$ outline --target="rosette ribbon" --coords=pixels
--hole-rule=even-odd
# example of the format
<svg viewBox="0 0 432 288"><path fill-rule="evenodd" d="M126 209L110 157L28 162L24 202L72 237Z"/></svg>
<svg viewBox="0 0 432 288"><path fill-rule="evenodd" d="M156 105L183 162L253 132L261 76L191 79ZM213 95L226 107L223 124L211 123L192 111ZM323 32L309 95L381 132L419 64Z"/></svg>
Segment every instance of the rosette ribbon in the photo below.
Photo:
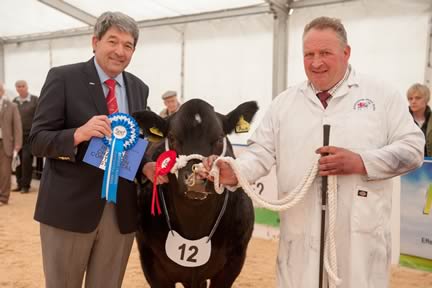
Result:
<svg viewBox="0 0 432 288"><path fill-rule="evenodd" d="M138 125L134 118L127 114L123 113L115 113L108 116L108 118L111 122L112 136L110 137L105 136L103 139L104 144L108 147L108 155L104 175L102 189L102 199L105 199L109 202L116 203L118 182L120 168L123 155L123 152L132 148L138 142L139 130Z"/></svg>
<svg viewBox="0 0 432 288"><path fill-rule="evenodd" d="M159 155L159 156L156 162L156 167L154 176L153 187L152 202L151 209L151 213L154 217L155 213L155 208L156 206L157 210L159 216L161 214L161 210L159 201L159 197L157 191L157 180L158 176L160 176L167 175L170 171L176 162L176 158L177 154L174 150L168 150Z"/></svg>

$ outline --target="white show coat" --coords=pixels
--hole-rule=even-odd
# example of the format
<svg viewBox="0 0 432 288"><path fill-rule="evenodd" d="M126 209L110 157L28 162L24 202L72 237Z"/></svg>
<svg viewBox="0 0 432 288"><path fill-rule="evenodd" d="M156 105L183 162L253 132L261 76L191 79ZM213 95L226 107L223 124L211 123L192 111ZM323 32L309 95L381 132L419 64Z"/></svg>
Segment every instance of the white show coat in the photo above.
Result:
<svg viewBox="0 0 432 288"><path fill-rule="evenodd" d="M323 145L323 124L330 124L330 145L345 148L360 154L368 172L367 176L354 175L338 176L338 205L336 229L335 233L339 276L342 280L341 288L388 288L389 269L391 261L390 216L391 218L392 184L389 178L407 172L420 166L423 160L424 136L412 119L405 99L396 91L368 77L357 74L352 70L348 80L336 91L325 110L307 82L288 89L276 98L257 129L249 141L248 149L240 155L237 161L243 174L251 183L268 173L274 164L277 169L278 196L282 198L298 184L316 156L315 150ZM278 288L305 288L318 287L321 208L320 177L318 177L303 200L294 207L281 213L279 250L277 262ZM367 191L367 197L362 197L358 190Z"/></svg>

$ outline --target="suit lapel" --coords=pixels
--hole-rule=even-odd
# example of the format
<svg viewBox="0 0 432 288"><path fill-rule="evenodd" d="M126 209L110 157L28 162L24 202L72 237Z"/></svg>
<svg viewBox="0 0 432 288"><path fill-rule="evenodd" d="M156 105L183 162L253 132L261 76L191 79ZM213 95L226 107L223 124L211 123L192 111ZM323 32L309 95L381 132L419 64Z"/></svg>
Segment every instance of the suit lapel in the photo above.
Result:
<svg viewBox="0 0 432 288"><path fill-rule="evenodd" d="M125 83L126 90L126 94L128 105L129 114L131 114L136 111L134 111L134 107L137 107L136 98L132 95L134 95L134 91L135 84L132 78L130 77L129 77L128 73L124 72L123 71L123 76Z"/></svg>
<svg viewBox="0 0 432 288"><path fill-rule="evenodd" d="M94 64L94 58L91 58L85 65L86 80L88 83L89 94L93 101L99 113L102 114L108 115L108 110L105 98L99 77L97 73L96 68Z"/></svg>

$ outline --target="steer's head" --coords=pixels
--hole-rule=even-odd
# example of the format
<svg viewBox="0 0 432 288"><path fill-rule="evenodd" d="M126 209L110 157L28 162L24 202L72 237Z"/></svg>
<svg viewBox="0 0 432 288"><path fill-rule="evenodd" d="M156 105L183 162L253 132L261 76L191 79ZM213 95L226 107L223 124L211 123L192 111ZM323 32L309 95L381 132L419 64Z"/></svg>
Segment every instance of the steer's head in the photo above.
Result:
<svg viewBox="0 0 432 288"><path fill-rule="evenodd" d="M151 139L167 140L169 148L176 151L178 155L184 155L199 154L203 156L208 156L214 154L221 155L224 148L224 138L241 125L241 121L250 122L258 109L256 101L245 102L226 115L220 114L214 111L213 107L204 101L199 99L192 99L183 104L177 112L168 118L164 119L153 112L149 111L138 112L133 115L146 135ZM205 199L208 193L214 192L212 185L195 177L192 169L193 165L200 162L199 160L192 160L183 168L178 171L178 189L180 193L186 197L192 199ZM233 156L232 147L227 139L226 156ZM170 176L170 181L174 180L174 176ZM154 155L156 159L159 155Z"/></svg>

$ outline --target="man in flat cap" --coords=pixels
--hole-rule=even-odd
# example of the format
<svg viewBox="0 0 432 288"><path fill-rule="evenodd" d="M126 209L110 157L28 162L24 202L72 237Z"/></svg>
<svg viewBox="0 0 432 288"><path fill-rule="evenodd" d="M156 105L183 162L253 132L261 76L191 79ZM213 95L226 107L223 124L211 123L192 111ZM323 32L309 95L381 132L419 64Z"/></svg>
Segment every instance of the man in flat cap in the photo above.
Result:
<svg viewBox="0 0 432 288"><path fill-rule="evenodd" d="M161 117L166 118L174 113L179 109L180 105L180 103L177 98L177 93L178 92L169 90L163 94L162 95L162 99L166 108L164 109L159 113Z"/></svg>

